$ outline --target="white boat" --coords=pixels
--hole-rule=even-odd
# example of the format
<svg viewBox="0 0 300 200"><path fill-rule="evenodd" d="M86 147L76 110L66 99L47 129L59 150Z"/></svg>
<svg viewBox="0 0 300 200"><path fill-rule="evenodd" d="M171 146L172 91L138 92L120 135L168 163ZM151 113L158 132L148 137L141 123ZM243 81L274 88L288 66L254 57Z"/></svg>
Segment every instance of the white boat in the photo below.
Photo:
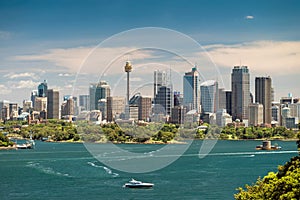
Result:
<svg viewBox="0 0 300 200"><path fill-rule="evenodd" d="M129 180L129 183L127 183L122 187L135 188L150 188L154 186L154 184L152 183L144 183L140 181L138 181L134 179L133 178L130 182Z"/></svg>

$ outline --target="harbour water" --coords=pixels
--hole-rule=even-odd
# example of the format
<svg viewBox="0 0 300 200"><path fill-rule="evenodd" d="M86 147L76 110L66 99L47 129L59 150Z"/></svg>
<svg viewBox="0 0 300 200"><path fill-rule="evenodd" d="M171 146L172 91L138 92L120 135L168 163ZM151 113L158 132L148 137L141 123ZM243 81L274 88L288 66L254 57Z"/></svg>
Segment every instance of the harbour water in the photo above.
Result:
<svg viewBox="0 0 300 200"><path fill-rule="evenodd" d="M266 175L270 171L276 171L278 165L282 165L292 157L297 155L296 141L272 141L283 148L277 151L255 151L255 146L260 144L260 141L218 141L212 151L205 157L200 159L198 155L202 141L194 141L190 148L177 160L163 169L152 172L140 174L135 174L118 171L102 164L88 152L83 144L75 143L58 143L36 142L36 148L34 149L0 151L0 199L4 200L19 199L114 199L232 199L237 187L255 182L257 177ZM130 151L149 152L161 148L162 145L120 144L119 146ZM121 187L132 178L156 184L152 189L130 189Z"/></svg>

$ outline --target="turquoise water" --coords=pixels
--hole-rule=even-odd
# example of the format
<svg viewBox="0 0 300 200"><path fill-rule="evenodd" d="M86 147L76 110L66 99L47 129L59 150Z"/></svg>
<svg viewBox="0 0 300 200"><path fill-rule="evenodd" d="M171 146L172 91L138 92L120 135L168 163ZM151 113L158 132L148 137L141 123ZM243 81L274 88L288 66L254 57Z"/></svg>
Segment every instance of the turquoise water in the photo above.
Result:
<svg viewBox="0 0 300 200"><path fill-rule="evenodd" d="M278 165L282 165L292 157L297 155L297 150L295 142L276 141L283 149L279 151L257 151L253 148L261 142L257 141L218 141L211 153L203 159L199 159L198 154L202 141L195 141L184 155L170 165L160 170L142 174L131 174L115 170L103 164L91 156L83 144L36 142L36 149L30 150L20 150L0 151L0 200L13 199L232 199L237 187L255 182L257 177L266 175L270 171L275 171ZM156 184L153 189L125 189L121 186L132 178ZM161 147L160 145L121 144L120 147L131 151L148 152Z"/></svg>

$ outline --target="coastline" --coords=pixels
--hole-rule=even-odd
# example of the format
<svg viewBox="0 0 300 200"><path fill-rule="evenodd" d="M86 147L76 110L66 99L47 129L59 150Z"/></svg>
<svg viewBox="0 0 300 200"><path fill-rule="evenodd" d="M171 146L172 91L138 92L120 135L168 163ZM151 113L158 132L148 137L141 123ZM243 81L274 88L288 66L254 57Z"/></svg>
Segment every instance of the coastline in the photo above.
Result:
<svg viewBox="0 0 300 200"><path fill-rule="evenodd" d="M17 150L17 148L15 144L14 146L2 147L0 147L0 150Z"/></svg>

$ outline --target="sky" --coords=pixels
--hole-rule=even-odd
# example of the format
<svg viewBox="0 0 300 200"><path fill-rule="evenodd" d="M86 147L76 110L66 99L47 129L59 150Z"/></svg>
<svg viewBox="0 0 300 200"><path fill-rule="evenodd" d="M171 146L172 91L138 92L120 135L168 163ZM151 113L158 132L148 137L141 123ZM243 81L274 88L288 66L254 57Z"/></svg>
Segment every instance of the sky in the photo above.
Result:
<svg viewBox="0 0 300 200"><path fill-rule="evenodd" d="M271 76L274 89L276 101L290 93L295 97L300 97L299 81L300 73L300 25L300 1L256 0L194 0L187 1L171 0L141 0L137 1L105 0L100 1L92 0L0 0L0 100L7 100L19 103L26 99L30 99L30 92L37 88L38 84L47 79L49 88L59 89L62 100L63 95L69 95L88 94L89 83L105 79L112 86L114 95L125 95L125 75L123 70L126 60L131 60L133 67L131 74L131 87L132 93L143 90L147 95L152 88L151 83L154 69L161 69L171 72L174 89L182 91L182 75L196 65L200 73L202 82L211 79L217 79L226 90L231 90L231 71L234 65L246 65L250 68L251 91L254 95L254 81L256 76Z"/></svg>

